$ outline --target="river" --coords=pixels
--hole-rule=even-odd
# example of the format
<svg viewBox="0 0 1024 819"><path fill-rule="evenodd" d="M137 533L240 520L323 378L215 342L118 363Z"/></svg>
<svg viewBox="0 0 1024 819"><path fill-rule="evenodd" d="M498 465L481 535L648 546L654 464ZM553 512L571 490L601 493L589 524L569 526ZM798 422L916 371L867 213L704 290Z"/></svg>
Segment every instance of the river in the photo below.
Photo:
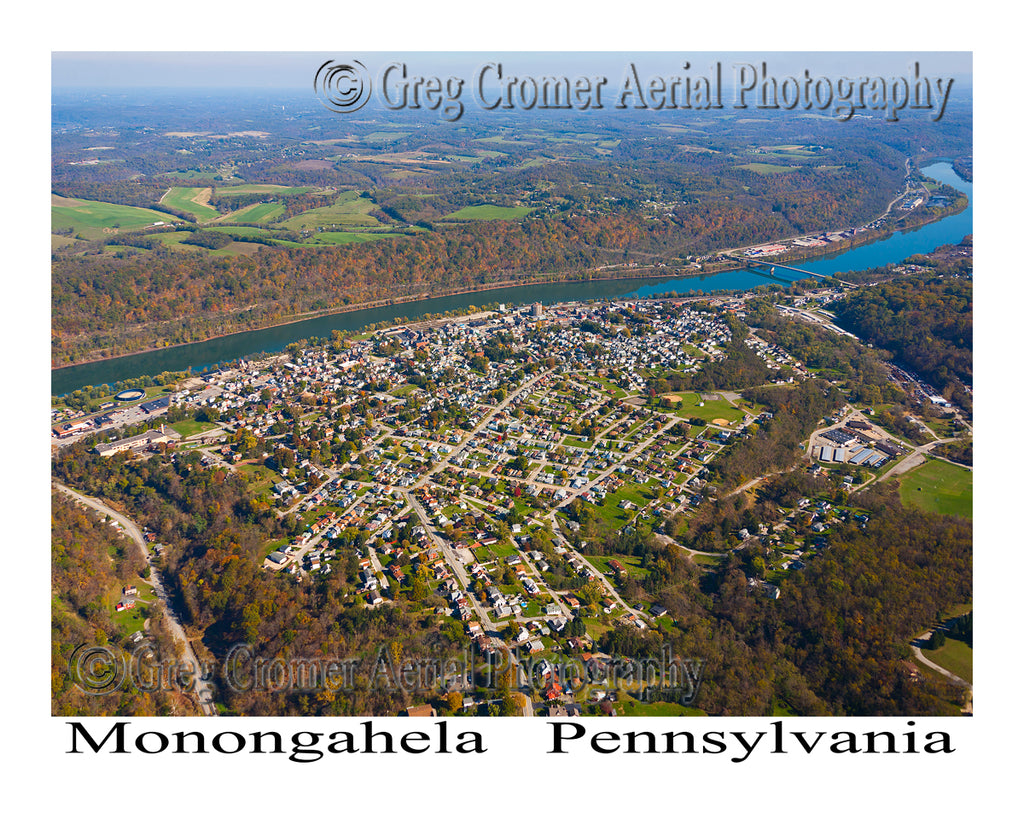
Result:
<svg viewBox="0 0 1024 819"><path fill-rule="evenodd" d="M169 371L198 370L261 352L277 352L293 341L311 337L329 338L332 330L357 330L371 324L402 317L413 318L486 303L527 304L537 302L551 304L560 302L703 291L752 289L770 281L762 275L741 270L675 279L660 278L572 282L504 288L335 314L255 331L242 332L202 342L56 369L51 372L51 394L65 394L86 385L111 383L138 376ZM973 231L973 186L959 178L947 161L927 166L926 175L968 194L969 206L958 214L833 256L797 265L812 272L827 275L899 262L913 254L926 253L943 244L957 243Z"/></svg>

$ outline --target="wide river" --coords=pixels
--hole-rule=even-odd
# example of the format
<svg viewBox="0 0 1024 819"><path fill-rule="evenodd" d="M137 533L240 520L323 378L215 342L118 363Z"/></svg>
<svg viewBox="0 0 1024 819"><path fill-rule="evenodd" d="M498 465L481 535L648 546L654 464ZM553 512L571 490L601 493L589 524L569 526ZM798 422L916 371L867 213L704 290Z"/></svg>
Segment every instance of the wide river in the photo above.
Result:
<svg viewBox="0 0 1024 819"><path fill-rule="evenodd" d="M335 314L255 331L243 332L207 341L57 369L51 373L51 394L65 394L86 385L112 383L129 378L168 371L198 370L261 352L277 352L293 341L311 337L329 338L332 330L357 330L368 325L400 317L414 319L428 313L440 313L472 305L497 302L515 305L538 302L549 304L561 302L678 293L752 289L769 281L766 277L747 271L732 271L716 274L675 279L659 278L577 282L511 287ZM973 187L959 178L947 162L929 165L927 175L966 193L971 204L962 212L914 230L894 234L883 240L830 257L797 265L804 269L824 275L897 263L915 253L926 253L943 244L957 243L973 231Z"/></svg>

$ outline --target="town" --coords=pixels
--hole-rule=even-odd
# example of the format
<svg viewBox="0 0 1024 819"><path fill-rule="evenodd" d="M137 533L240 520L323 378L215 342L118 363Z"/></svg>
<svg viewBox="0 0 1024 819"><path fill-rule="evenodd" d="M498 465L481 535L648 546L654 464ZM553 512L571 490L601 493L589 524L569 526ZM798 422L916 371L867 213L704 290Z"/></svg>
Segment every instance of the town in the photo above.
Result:
<svg viewBox="0 0 1024 819"><path fill-rule="evenodd" d="M622 690L596 684L594 675L564 672L567 656L592 664L611 660L596 644L612 628L646 631L667 622L666 608L637 592L650 569L641 558L604 554L585 539L587 521L595 520L621 537L640 532L676 547L698 565L715 568L731 552L753 555L750 592L778 600L788 577L826 549L833 522L870 519L851 498L895 462L923 461L926 453L952 437L928 430L928 440L917 446L878 424L871 407L848 403L820 420L795 468L830 481L852 500L838 504L831 494L795 498L772 522L753 521L728 533L728 551L702 551L677 544L667 533L719 493L709 469L722 451L772 419L771 411L734 391L672 390L665 374L692 375L726 358L738 317L747 316L747 296L505 307L444 320L418 322L290 347L287 354L221 368L157 390L125 390L84 417L54 411L55 450L98 430L111 437L142 422L146 430L94 444L99 456L197 455L203 468L232 471L248 481L256 500L292 524L293 535L265 545L264 571L308 584L349 566L359 579L351 591L369 609L410 601L436 600L439 622L459 625L478 656L512 663L524 713L579 714L580 703L612 710ZM764 365L769 384L788 386L819 377L790 352L750 329L742 343ZM778 302L777 313L850 337L826 309L839 292L824 287ZM960 412L929 390L918 397L948 418L948 428L970 429ZM656 698L657 680L646 679L627 695L637 701ZM465 710L475 705L467 680L448 681ZM768 475L754 478L728 494L750 491ZM911 376L891 366L893 386Z"/></svg>

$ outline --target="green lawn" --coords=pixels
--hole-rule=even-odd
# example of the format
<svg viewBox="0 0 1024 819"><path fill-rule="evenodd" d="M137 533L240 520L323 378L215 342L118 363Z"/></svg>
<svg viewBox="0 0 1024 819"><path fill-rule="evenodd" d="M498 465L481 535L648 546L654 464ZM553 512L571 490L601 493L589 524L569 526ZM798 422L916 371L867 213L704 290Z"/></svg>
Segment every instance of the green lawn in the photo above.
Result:
<svg viewBox="0 0 1024 819"><path fill-rule="evenodd" d="M161 199L161 204L195 215L199 221L207 221L221 216L217 210L209 206L191 200L207 188L195 187L173 187Z"/></svg>
<svg viewBox="0 0 1024 819"><path fill-rule="evenodd" d="M685 706L678 703L660 702L641 702L623 695L616 708L616 712L621 716L671 717L676 716L705 716L706 712L702 710Z"/></svg>
<svg viewBox="0 0 1024 819"><path fill-rule="evenodd" d="M962 641L947 637L944 645L937 650L921 649L924 656L936 664L941 666L967 682L973 683L972 677L973 661L973 653L972 648Z"/></svg>
<svg viewBox="0 0 1024 819"><path fill-rule="evenodd" d="M460 221L481 220L508 220L520 218L530 213L534 209L529 207L505 207L493 205L478 205L465 207L445 217L444 220Z"/></svg>
<svg viewBox="0 0 1024 819"><path fill-rule="evenodd" d="M925 464L910 471L900 481L900 494L904 505L917 507L930 512L972 518L973 498L973 476L971 470L942 461L929 459Z"/></svg>
<svg viewBox="0 0 1024 819"><path fill-rule="evenodd" d="M146 602L139 600L134 607L120 612L111 611L111 621L118 627L122 634L129 635L135 632L143 629L144 623L149 615L149 607Z"/></svg>
<svg viewBox="0 0 1024 819"><path fill-rule="evenodd" d="M617 581L617 574L607 564L612 560L616 560L625 567L627 575L635 577L645 577L649 571L640 567L641 558L636 556L611 554L613 555L585 555L588 561L601 573L611 577Z"/></svg>
<svg viewBox="0 0 1024 819"><path fill-rule="evenodd" d="M258 495L265 491L269 490L275 483L281 480L279 475L265 467L255 464L242 464L238 466L238 471L250 481L249 487L254 495Z"/></svg>
<svg viewBox="0 0 1024 819"><path fill-rule="evenodd" d="M561 443L563 446L580 448L583 449L589 449L593 446L594 442L584 438L569 435L565 437Z"/></svg>

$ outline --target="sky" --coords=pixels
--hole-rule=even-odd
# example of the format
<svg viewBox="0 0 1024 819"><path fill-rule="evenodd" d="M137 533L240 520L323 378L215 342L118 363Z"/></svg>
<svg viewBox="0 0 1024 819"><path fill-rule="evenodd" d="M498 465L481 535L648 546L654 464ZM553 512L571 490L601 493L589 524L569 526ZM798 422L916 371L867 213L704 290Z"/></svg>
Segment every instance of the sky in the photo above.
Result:
<svg viewBox="0 0 1024 819"><path fill-rule="evenodd" d="M53 89L78 87L99 88L147 87L214 88L309 88L317 67L327 60L360 59L374 76L390 62L405 62L411 72L470 77L482 64L496 60L532 76L553 75L603 74L617 79L630 61L649 74L679 74L685 60L691 62L690 75L705 72L712 63L721 62L728 75L734 63L767 63L768 72L775 77L800 76L806 68L816 76L906 76L914 62L920 63L923 75L950 77L969 83L972 72L971 52L859 52L687 51L663 52L639 50L610 52L561 51L535 52L489 52L355 51L254 52L235 51L145 52L54 51L51 59Z"/></svg>

